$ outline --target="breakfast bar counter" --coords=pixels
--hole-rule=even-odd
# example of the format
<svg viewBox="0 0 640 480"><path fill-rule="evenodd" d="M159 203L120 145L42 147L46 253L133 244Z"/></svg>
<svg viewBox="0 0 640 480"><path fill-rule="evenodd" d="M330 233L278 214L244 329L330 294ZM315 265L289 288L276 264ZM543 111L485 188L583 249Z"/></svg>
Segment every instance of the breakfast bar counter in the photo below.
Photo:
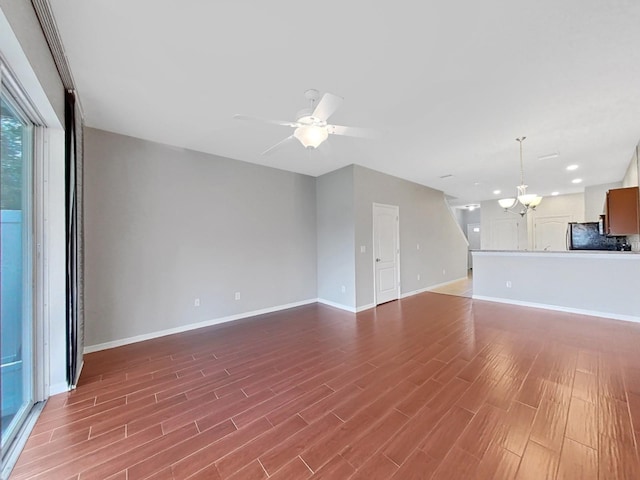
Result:
<svg viewBox="0 0 640 480"><path fill-rule="evenodd" d="M550 309L623 320L640 322L640 252L596 251L508 251L480 250L473 252L473 298L477 299Z"/></svg>

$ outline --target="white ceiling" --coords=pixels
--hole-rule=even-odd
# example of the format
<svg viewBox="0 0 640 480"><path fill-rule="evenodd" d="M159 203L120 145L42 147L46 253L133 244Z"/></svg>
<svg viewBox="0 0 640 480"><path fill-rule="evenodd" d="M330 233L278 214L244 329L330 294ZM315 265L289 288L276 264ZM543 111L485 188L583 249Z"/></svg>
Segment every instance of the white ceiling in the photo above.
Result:
<svg viewBox="0 0 640 480"><path fill-rule="evenodd" d="M583 186L621 181L640 136L640 3L636 0L441 1L403 2L349 0L300 1L184 0L50 0L85 112L87 126L315 176L355 163L441 190L465 203L494 198L494 188L511 194L519 182L518 136L524 135L525 179L530 192L546 195L553 191L568 193L583 191ZM259 153L292 133L289 127L246 123L231 118L236 113L293 121L298 110L307 106L303 91L312 88L342 96L345 100L330 123L376 129L376 137L370 140L330 136L330 151L305 151L300 144L263 158ZM546 160L537 158L557 151L558 158ZM568 164L579 164L577 172L566 172ZM570 182L576 176L585 180L578 186Z"/></svg>

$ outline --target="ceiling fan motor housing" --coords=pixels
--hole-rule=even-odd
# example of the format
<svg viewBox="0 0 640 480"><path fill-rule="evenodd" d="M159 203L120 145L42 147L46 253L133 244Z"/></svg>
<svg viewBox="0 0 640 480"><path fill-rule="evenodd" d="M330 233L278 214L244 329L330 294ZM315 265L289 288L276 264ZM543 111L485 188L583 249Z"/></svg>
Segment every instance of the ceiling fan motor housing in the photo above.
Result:
<svg viewBox="0 0 640 480"><path fill-rule="evenodd" d="M306 108L297 112L296 117L296 122L305 125L312 125L321 127L325 127L328 123L312 115L313 111L311 108Z"/></svg>

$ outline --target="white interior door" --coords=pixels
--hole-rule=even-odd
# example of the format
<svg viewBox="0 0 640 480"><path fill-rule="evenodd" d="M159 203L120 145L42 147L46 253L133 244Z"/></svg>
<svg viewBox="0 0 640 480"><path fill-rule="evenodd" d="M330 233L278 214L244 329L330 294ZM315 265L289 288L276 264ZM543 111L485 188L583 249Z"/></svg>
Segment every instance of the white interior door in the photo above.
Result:
<svg viewBox="0 0 640 480"><path fill-rule="evenodd" d="M376 305L400 298L399 297L399 206L373 204L374 262Z"/></svg>
<svg viewBox="0 0 640 480"><path fill-rule="evenodd" d="M533 223L534 233L534 250L559 251L566 251L566 235L568 224L571 220L571 215L561 215L558 216L534 217Z"/></svg>

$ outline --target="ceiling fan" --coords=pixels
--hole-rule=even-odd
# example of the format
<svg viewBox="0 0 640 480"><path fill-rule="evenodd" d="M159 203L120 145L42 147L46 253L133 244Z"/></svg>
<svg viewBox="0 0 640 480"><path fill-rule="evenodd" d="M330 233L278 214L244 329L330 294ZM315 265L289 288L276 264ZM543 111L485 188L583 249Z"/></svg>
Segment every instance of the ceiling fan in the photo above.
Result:
<svg viewBox="0 0 640 480"><path fill-rule="evenodd" d="M298 112L295 121L283 121L238 114L234 115L235 119L260 122L295 128L294 133L264 151L262 155L270 154L296 139L307 149L315 149L327 139L330 134L365 138L372 137L371 132L365 129L359 128L328 124L327 120L340 106L343 101L342 97L326 92L318 102L319 90L311 89L305 91L305 98L310 102L310 106Z"/></svg>

